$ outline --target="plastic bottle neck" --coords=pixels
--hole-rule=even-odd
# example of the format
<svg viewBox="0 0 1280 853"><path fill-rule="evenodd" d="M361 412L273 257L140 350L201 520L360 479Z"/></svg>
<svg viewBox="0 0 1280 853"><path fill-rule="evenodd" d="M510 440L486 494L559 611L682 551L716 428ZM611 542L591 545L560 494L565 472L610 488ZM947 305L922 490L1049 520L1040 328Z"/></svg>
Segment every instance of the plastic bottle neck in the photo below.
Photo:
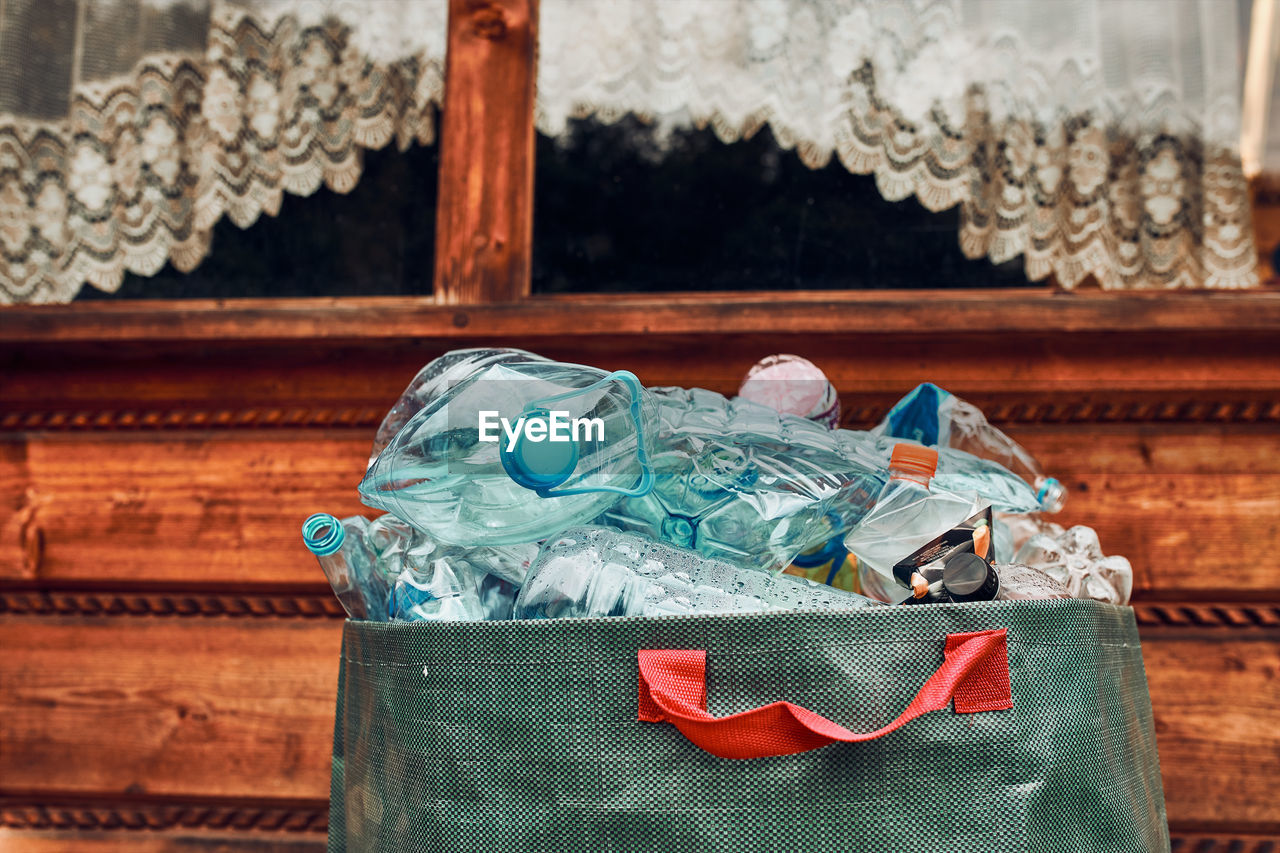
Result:
<svg viewBox="0 0 1280 853"><path fill-rule="evenodd" d="M928 490L932 477L919 472L896 467L890 467L889 471L890 475L890 481L904 481L916 484Z"/></svg>

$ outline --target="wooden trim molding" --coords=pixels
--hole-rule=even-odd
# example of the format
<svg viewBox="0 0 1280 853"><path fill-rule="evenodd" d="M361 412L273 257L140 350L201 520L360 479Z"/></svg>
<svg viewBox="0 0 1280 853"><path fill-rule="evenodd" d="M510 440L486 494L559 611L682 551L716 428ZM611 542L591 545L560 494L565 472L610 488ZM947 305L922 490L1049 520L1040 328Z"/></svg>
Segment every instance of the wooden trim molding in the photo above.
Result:
<svg viewBox="0 0 1280 853"><path fill-rule="evenodd" d="M1280 604L1234 604L1203 602L1192 603L1134 602L1133 608L1138 625L1144 629L1168 627L1185 628L1224 628L1240 630L1258 629L1272 631L1280 629Z"/></svg>
<svg viewBox="0 0 1280 853"><path fill-rule="evenodd" d="M345 612L335 597L327 590L291 593L187 592L159 591L107 591L0 586L0 614L28 615L119 616L336 619L345 618Z"/></svg>
<svg viewBox="0 0 1280 853"><path fill-rule="evenodd" d="M109 591L77 589L43 589L33 585L0 585L0 614L27 615L264 618L289 619L343 619L345 614L337 600L326 590L278 593L139 591ZM1239 632L1280 630L1280 603L1174 602L1137 601L1132 605L1137 623L1144 629L1177 628L1223 628Z"/></svg>
<svg viewBox="0 0 1280 853"><path fill-rule="evenodd" d="M381 423L386 411L372 407L334 408L296 407L250 407L235 409L176 409L154 410L121 409L101 410L13 410L0 412L0 432L57 431L98 431L211 430L326 428L375 428Z"/></svg>
<svg viewBox="0 0 1280 853"><path fill-rule="evenodd" d="M376 407L254 407L213 409L199 408L66 410L17 408L0 412L0 432L136 432L196 430L232 431L258 429L376 429L386 412ZM982 407L992 423L1021 425L1119 423L1280 424L1280 398L1264 388L1254 393L1206 399L1202 396L1108 392L1084 396L1061 394L1053 401L997 401ZM842 395L842 426L861 429L876 424L896 398L887 397L869 403L862 395Z"/></svg>
<svg viewBox="0 0 1280 853"><path fill-rule="evenodd" d="M55 306L11 306L0 309L0 343L243 341L393 340L615 336L706 334L975 335L1069 333L1076 332L1195 333L1269 332L1280 330L1280 292L1217 293L1193 292L1064 294L1045 291L887 291L626 295L566 299L542 297L490 305L448 306L420 297L309 299L159 300L84 302Z"/></svg>
<svg viewBox="0 0 1280 853"><path fill-rule="evenodd" d="M328 802L306 801L277 805L230 803L218 801L164 802L101 799L79 801L72 799L53 801L0 796L0 827L18 830L149 831L172 829L255 830L263 832L321 836L328 831ZM1205 831L1198 828L1183 829L1173 826L1171 830L1172 853L1273 853L1280 848L1280 832Z"/></svg>
<svg viewBox="0 0 1280 853"><path fill-rule="evenodd" d="M113 799L109 798L78 799L74 798L56 799L9 797L0 795L0 826L13 829L64 830L161 830L177 828L194 829L256 830L275 832L325 834L328 828L328 801L301 801L289 803L265 804L214 799L185 801Z"/></svg>

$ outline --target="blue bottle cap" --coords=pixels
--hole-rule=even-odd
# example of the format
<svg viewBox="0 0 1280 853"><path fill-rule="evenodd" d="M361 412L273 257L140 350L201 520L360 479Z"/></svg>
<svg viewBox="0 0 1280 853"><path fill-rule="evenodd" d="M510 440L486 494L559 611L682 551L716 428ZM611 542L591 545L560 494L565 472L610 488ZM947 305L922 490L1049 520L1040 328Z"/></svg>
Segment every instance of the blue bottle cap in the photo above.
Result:
<svg viewBox="0 0 1280 853"><path fill-rule="evenodd" d="M526 432L522 430L510 451L503 445L500 450L500 460L505 471L518 485L533 490L549 489L564 483L569 478L577 467L579 452L576 441L553 441L545 439L537 442L528 440ZM532 420L541 419L549 424L549 419L543 412L526 416L526 425Z"/></svg>
<svg viewBox="0 0 1280 853"><path fill-rule="evenodd" d="M305 545L313 554L319 557L330 555L340 550L345 540L345 532L338 519L327 513L314 513L303 522L302 531Z"/></svg>

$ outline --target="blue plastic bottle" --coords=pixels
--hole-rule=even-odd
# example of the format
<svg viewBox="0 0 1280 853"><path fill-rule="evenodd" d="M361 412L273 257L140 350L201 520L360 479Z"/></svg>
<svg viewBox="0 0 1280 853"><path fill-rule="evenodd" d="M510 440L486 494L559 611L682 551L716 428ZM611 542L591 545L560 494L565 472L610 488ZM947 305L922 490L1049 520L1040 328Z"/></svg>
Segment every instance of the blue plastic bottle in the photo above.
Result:
<svg viewBox="0 0 1280 853"><path fill-rule="evenodd" d="M500 363L545 362L549 360L538 355L514 348L478 348L453 350L431 361L418 372L390 409L377 430L369 462L370 466L398 431L421 409L476 372L490 365Z"/></svg>
<svg viewBox="0 0 1280 853"><path fill-rule="evenodd" d="M649 390L658 405L660 425L653 462L654 484L650 494L625 498L601 514L595 523L632 531L744 567L779 572L798 555L848 531L865 515L885 482L886 473L863 460L842 455L833 431L798 416L782 414L765 406L700 389L658 388Z"/></svg>
<svg viewBox="0 0 1280 853"><path fill-rule="evenodd" d="M623 496L647 494L653 484L652 453L657 414L635 375L625 371L609 372L581 365L534 361L490 364L447 390L412 417L374 461L359 488L364 503L394 513L437 542L469 546L534 542L596 516Z"/></svg>
<svg viewBox="0 0 1280 853"><path fill-rule="evenodd" d="M340 521L329 513L316 513L305 519L302 528L304 544L316 557L335 594L350 618L380 621L387 621L387 603L391 587L385 577L377 571L373 557L366 547L364 534L369 522L364 517L356 516Z"/></svg>
<svg viewBox="0 0 1280 853"><path fill-rule="evenodd" d="M1060 511L1065 504L1068 490L1057 479L1047 476L1033 456L1007 435L990 424L978 408L931 383L923 383L907 394L872 431L875 435L916 441L926 445L957 450L995 463L1020 478L1031 487L1032 501L1015 499L1015 492L1006 489L990 496L994 508L1005 512ZM941 455L937 480L941 488L954 489L993 481L990 469L982 471L963 459Z"/></svg>

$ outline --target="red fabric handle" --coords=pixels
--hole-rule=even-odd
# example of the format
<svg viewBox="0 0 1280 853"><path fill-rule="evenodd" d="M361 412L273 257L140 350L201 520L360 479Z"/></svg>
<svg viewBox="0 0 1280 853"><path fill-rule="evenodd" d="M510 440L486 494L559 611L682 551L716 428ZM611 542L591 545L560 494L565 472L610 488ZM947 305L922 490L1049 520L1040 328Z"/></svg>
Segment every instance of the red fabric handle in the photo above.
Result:
<svg viewBox="0 0 1280 853"><path fill-rule="evenodd" d="M639 720L672 723L695 745L721 758L742 759L794 754L841 742L861 742L881 737L924 713L943 709L954 700L957 714L1013 708L1008 668L1006 630L1000 630L948 635L942 663L899 717L878 731L858 734L802 707L783 701L724 717L715 717L707 712L705 673L706 651L696 650L639 650Z"/></svg>

